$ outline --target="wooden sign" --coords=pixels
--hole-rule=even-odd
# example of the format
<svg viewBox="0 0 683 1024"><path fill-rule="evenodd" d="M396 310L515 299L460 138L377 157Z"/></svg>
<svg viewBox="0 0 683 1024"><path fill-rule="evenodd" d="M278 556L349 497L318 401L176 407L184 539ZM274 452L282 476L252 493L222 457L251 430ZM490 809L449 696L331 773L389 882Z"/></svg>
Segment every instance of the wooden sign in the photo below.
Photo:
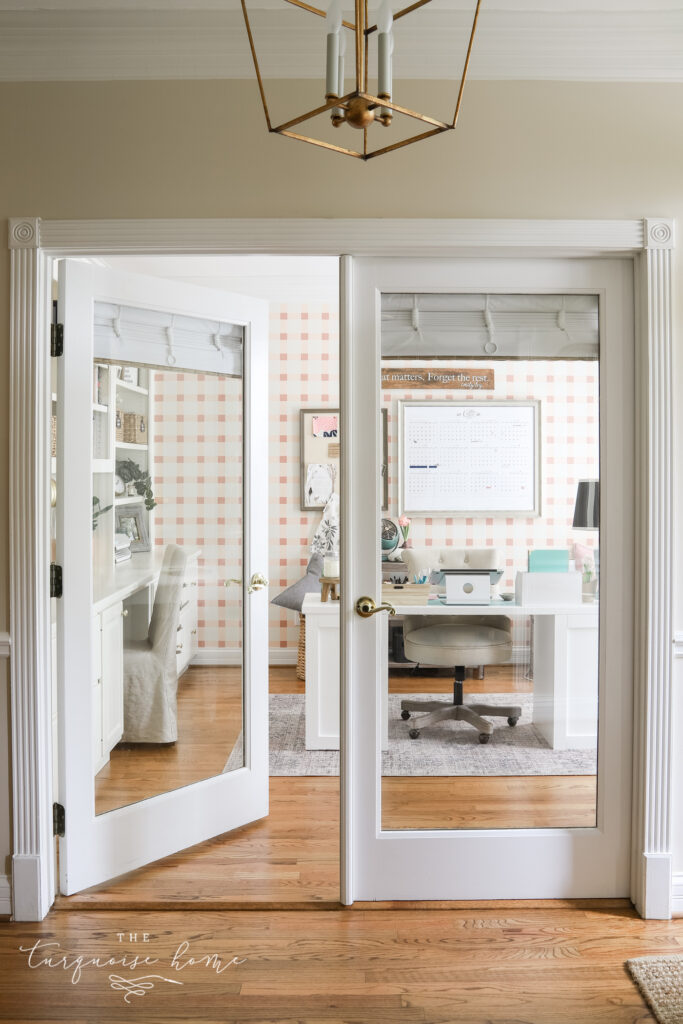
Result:
<svg viewBox="0 0 683 1024"><path fill-rule="evenodd" d="M461 390L494 390L494 369L424 368L405 368L381 367L381 386L384 390L438 389Z"/></svg>

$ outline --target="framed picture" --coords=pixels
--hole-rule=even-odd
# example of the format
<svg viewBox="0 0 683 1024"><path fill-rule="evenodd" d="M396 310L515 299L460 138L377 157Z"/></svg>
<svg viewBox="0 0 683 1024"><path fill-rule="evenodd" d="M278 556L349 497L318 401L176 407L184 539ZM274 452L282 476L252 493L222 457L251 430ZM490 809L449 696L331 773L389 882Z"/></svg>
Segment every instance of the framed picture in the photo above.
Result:
<svg viewBox="0 0 683 1024"><path fill-rule="evenodd" d="M140 504L121 505L115 508L115 532L125 534L131 538L131 553L149 551L151 547L147 527L144 505Z"/></svg>
<svg viewBox="0 0 683 1024"><path fill-rule="evenodd" d="M300 509L305 510L322 510L333 493L339 493L340 447L339 409L301 409L300 414ZM388 510L388 445L387 410L382 408L382 511Z"/></svg>

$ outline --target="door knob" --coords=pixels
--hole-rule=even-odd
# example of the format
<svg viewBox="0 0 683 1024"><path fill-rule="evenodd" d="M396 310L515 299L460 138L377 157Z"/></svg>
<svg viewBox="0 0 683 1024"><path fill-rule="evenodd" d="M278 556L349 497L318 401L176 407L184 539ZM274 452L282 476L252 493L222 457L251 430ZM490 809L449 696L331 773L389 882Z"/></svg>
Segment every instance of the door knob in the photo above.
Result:
<svg viewBox="0 0 683 1024"><path fill-rule="evenodd" d="M377 605L372 597L364 596L357 600L355 607L358 615L362 617L369 617L381 611L385 610L392 616L396 614L396 610L394 606L389 603L384 603Z"/></svg>
<svg viewBox="0 0 683 1024"><path fill-rule="evenodd" d="M263 573L254 572L251 577L247 592L250 593L260 590L269 585L269 581Z"/></svg>
<svg viewBox="0 0 683 1024"><path fill-rule="evenodd" d="M256 591L260 590L269 585L269 580L261 572L255 572L251 577L247 591L248 593L252 593ZM229 578L224 581L224 585L227 587L233 584L242 584L242 578Z"/></svg>

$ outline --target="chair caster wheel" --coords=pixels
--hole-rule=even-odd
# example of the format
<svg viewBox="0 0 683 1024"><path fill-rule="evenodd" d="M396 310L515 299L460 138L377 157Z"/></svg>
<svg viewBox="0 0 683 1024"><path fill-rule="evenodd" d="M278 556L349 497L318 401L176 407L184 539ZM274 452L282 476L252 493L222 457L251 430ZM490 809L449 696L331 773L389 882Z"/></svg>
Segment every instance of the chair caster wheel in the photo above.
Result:
<svg viewBox="0 0 683 1024"><path fill-rule="evenodd" d="M480 744L485 744L489 742L490 738L490 734L484 733L480 733L479 736L479 740Z"/></svg>
<svg viewBox="0 0 683 1024"><path fill-rule="evenodd" d="M414 728L409 731L409 735L411 739L417 739L420 735L420 731Z"/></svg>
<svg viewBox="0 0 683 1024"><path fill-rule="evenodd" d="M411 717L411 715L410 711L404 710L401 711L401 716L402 720L406 721L407 720Z"/></svg>
<svg viewBox="0 0 683 1024"><path fill-rule="evenodd" d="M518 717L510 716L512 717L508 717L507 722L510 727L512 727L516 725L518 721Z"/></svg>

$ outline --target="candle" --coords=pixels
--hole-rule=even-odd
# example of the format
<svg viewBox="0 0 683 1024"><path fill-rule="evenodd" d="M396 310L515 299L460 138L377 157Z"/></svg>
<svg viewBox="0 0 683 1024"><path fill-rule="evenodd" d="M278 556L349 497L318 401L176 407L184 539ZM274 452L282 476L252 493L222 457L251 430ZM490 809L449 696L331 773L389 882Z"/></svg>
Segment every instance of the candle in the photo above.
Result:
<svg viewBox="0 0 683 1024"><path fill-rule="evenodd" d="M393 35L392 31L393 19L393 13L387 0L383 0L377 13L378 47L378 95L382 97L391 98L392 86L392 69Z"/></svg>
<svg viewBox="0 0 683 1024"><path fill-rule="evenodd" d="M346 46L346 36L344 32L340 32L339 36L338 59L337 96L344 96L344 67L345 61L344 61ZM340 108L335 108L334 113L343 116L343 110Z"/></svg>
<svg viewBox="0 0 683 1024"><path fill-rule="evenodd" d="M387 0L383 0L377 14L378 44L378 96L382 98L391 99L392 91L392 69L393 35L392 31L393 15L391 8ZM391 119L391 113L389 108L380 108L380 118Z"/></svg>
<svg viewBox="0 0 683 1024"><path fill-rule="evenodd" d="M340 0L332 0L326 16L327 40L326 85L326 98L335 97L339 95L338 77L339 73L339 59L340 35L342 16Z"/></svg>

